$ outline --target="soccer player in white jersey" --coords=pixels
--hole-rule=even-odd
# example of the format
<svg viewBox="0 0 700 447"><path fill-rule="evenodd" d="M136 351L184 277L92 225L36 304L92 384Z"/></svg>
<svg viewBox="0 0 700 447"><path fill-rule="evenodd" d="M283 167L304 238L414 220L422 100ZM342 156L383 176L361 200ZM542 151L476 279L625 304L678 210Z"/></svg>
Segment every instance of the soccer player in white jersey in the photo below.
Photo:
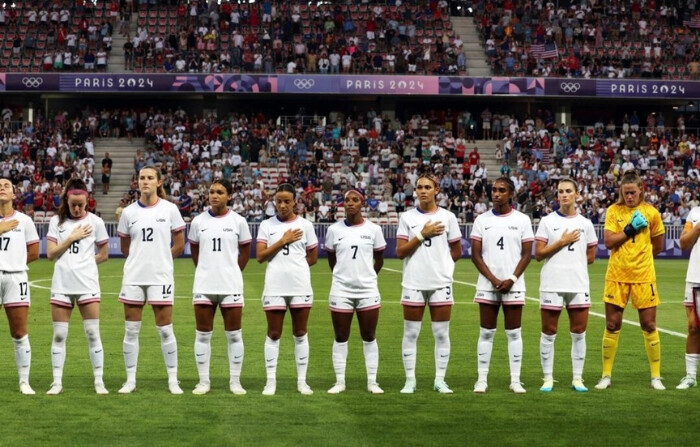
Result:
<svg viewBox="0 0 700 447"><path fill-rule="evenodd" d="M276 374L279 351L279 341L282 333L285 314L288 308L292 319L292 328L295 344L295 355L297 374L297 389L301 394L309 395L314 393L306 382L309 354L307 327L309 315L313 302L313 293L310 276L310 267L318 261L318 240L312 223L294 213L296 191L293 185L286 183L279 185L274 197L277 214L261 223L259 227L256 243L256 258L259 263L267 262L262 302L267 320L267 334L264 350L267 379L262 395L274 395L276 391Z"/></svg>
<svg viewBox="0 0 700 447"><path fill-rule="evenodd" d="M494 337L496 331L499 309L503 307L508 349L511 379L510 390L518 394L526 392L520 381L523 347L521 335L522 310L525 303L525 282L523 274L530 261L534 237L530 219L524 214L512 208L511 201L515 193L515 186L510 178L502 177L494 181L492 192L493 209L478 216L474 223L470 237L472 244L472 260L479 272L474 302L479 303L480 319L480 331L477 348L478 372L478 379L474 387L474 393L485 393L488 387L487 382Z"/></svg>
<svg viewBox="0 0 700 447"><path fill-rule="evenodd" d="M93 370L95 390L97 394L109 394L103 383L103 372L104 356L99 327L100 293L99 275L97 265L107 260L109 252L109 237L102 219L87 211L88 192L85 183L79 179L71 179L65 185L57 213L51 218L47 235L47 258L55 263L51 289L51 303L53 326L53 336L51 348L51 357L53 376L53 382L47 394L56 395L63 392L62 378L66 355L66 342L72 310L76 302L82 316L85 334L88 342L89 356Z"/></svg>
<svg viewBox="0 0 700 447"><path fill-rule="evenodd" d="M39 258L39 238L32 219L26 215L13 209L13 202L15 198L14 187L11 181L0 177L0 303L4 305L14 346L15 359L19 377L19 389L22 394L31 395L36 394L29 384L29 377L31 361L31 349L27 330L28 310L30 303L30 295L28 277L28 264Z"/></svg>
<svg viewBox="0 0 700 447"><path fill-rule="evenodd" d="M192 394L207 394L210 389L209 371L211 351L211 340L215 313L218 305L221 311L228 347L231 392L239 395L246 394L246 390L241 386L240 378L244 352L241 325L241 320L244 303L244 295L242 271L249 260L252 239L248 225L244 218L227 207L227 203L231 200L233 193L232 185L227 179L213 181L209 188L208 199L211 208L206 212L198 215L192 220L188 237L190 244L193 263L196 267L193 289L193 300L196 322L196 333L194 349L199 381Z"/></svg>
<svg viewBox="0 0 700 447"><path fill-rule="evenodd" d="M417 340L420 333L425 307L429 306L435 345L434 353L436 370L433 389L441 393L453 393L444 380L450 356L450 348L449 325L452 307L454 303L452 286L455 263L461 256L461 232L455 215L437 205L435 198L438 192L438 182L429 174L422 174L416 181L415 189L419 206L402 214L397 231L397 256L403 260L402 291L401 303L403 307L404 329L402 344L402 355L406 381L401 393L408 394L414 393L416 388L415 370L417 355Z"/></svg>
<svg viewBox="0 0 700 447"><path fill-rule="evenodd" d="M539 391L550 392L553 388L554 344L557 332L559 316L565 305L570 319L572 373L572 388L578 392L586 392L582 377L586 353L586 330L590 305L590 293L588 265L594 262L598 240L595 230L591 221L579 214L576 209L577 185L572 179L561 179L557 187L559 209L541 219L535 238L535 256L538 261L545 260L540 275L540 302L542 329L540 344L540 357L545 381Z"/></svg>
<svg viewBox="0 0 700 447"><path fill-rule="evenodd" d="M168 377L169 390L173 394L182 394L177 377L178 360L177 355L177 346L172 323L172 310L174 294L173 259L183 253L185 223L176 205L167 201L160 170L152 166L146 166L139 171L138 180L140 198L123 210L117 230L121 240L121 250L126 259L124 266L122 285L119 297L125 308L125 333L123 349L127 378L119 393L128 394L136 390L136 376L139 348L139 334L141 326L143 308L147 301L152 305Z"/></svg>
<svg viewBox="0 0 700 447"><path fill-rule="evenodd" d="M375 335L381 304L381 300L377 284L377 276L383 265L384 259L383 254L386 244L381 227L363 218L362 209L365 203L365 196L359 190L351 189L344 194L345 219L330 226L327 231L325 241L325 249L328 255L328 262L333 274L331 288L329 296L330 308L335 337L332 350L332 360L336 377L336 383L327 393L338 394L345 390L345 376L349 337L353 315L356 311L362 340L367 376L367 390L373 394L384 394L376 380L379 357L379 353Z"/></svg>
<svg viewBox="0 0 700 447"><path fill-rule="evenodd" d="M686 276L685 301L687 318L688 334L686 342L685 360L686 364L686 375L676 388L683 390L697 386L696 378L698 363L700 356L700 301L700 256L700 246L697 242L700 235L700 207L694 207L688 215L680 239L680 247L684 250L691 250Z"/></svg>

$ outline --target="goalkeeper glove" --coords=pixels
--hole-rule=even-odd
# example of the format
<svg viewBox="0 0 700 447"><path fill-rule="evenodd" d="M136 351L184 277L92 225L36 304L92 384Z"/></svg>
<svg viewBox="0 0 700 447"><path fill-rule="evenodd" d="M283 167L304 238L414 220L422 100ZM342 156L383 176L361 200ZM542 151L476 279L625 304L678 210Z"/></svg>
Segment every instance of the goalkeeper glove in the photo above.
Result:
<svg viewBox="0 0 700 447"><path fill-rule="evenodd" d="M624 229L624 233L630 238L634 237L639 231L648 226L648 222L644 216L637 209L634 213L629 223Z"/></svg>

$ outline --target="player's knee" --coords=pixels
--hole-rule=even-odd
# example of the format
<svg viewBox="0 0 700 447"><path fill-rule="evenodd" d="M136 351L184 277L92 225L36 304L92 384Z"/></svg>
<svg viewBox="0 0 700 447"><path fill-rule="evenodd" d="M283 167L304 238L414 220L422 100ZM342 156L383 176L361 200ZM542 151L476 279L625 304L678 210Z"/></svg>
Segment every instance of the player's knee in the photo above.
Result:
<svg viewBox="0 0 700 447"><path fill-rule="evenodd" d="M694 318L693 320L688 321L688 336L691 337L696 337L694 338L700 337L700 328Z"/></svg>
<svg viewBox="0 0 700 447"><path fill-rule="evenodd" d="M656 331L656 323L654 322L643 322L641 325L643 331L649 333Z"/></svg>
<svg viewBox="0 0 700 447"><path fill-rule="evenodd" d="M281 331L273 330L268 330L268 331L267 335L270 339L275 341L280 339L281 337Z"/></svg>
<svg viewBox="0 0 700 447"><path fill-rule="evenodd" d="M621 328L621 323L619 322L607 322L606 325L606 330L610 332L616 332L620 330Z"/></svg>
<svg viewBox="0 0 700 447"><path fill-rule="evenodd" d="M92 343L96 342L99 338L99 333L93 328L86 328L85 331L86 337L89 343Z"/></svg>
<svg viewBox="0 0 700 447"><path fill-rule="evenodd" d="M307 334L307 330L305 329L297 329L293 330L293 336L296 337L303 337Z"/></svg>
<svg viewBox="0 0 700 447"><path fill-rule="evenodd" d="M366 342L371 342L375 340L376 336L376 331L374 330L365 330L360 333L362 340Z"/></svg>

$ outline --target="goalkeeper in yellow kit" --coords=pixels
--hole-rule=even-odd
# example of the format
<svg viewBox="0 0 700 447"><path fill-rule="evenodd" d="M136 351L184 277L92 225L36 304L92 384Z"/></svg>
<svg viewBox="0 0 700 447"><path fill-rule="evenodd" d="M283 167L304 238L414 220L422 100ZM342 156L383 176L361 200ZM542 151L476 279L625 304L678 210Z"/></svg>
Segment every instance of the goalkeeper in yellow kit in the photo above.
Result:
<svg viewBox="0 0 700 447"><path fill-rule="evenodd" d="M611 252L605 279L604 297L606 318L606 328L604 333L602 350L603 366L602 377L595 388L604 389L610 387L613 362L617 350L624 309L630 299L638 312L651 372L651 387L656 390L665 390L660 375L660 342L656 324L656 307L659 303L654 264L654 257L663 250L665 229L660 214L656 208L645 202L642 181L635 171L627 171L621 176L618 202L609 207L607 211L604 232L604 244Z"/></svg>

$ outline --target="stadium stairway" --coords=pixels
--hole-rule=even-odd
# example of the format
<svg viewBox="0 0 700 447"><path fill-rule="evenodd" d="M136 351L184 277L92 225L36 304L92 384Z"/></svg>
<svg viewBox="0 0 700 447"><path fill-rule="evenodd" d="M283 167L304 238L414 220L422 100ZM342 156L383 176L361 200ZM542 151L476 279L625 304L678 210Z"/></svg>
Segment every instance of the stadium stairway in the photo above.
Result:
<svg viewBox="0 0 700 447"><path fill-rule="evenodd" d="M476 144L470 143L467 146L467 156L473 149L475 145L478 148L480 156L481 162L485 163L487 170L489 180L492 181L500 177L500 170L501 164L496 159L495 153L497 144L503 145L501 140L477 140ZM515 170L515 163L511 159L511 169Z"/></svg>
<svg viewBox="0 0 700 447"><path fill-rule="evenodd" d="M458 34L463 42L463 48L466 59L467 76L482 77L486 77L491 76L491 70L490 66L486 61L485 50L483 46L481 37L476 27L476 25L472 17L459 17L454 16L450 19L456 37Z"/></svg>
<svg viewBox="0 0 700 447"><path fill-rule="evenodd" d="M143 139L135 137L131 143L127 138L101 138L96 141L95 148L95 167L94 171L95 185L95 198L97 202L97 209L105 222L115 222L115 211L124 193L128 191L134 170L133 158L137 150L143 148ZM109 193L106 195L102 194L101 171L101 162L104 157L105 152L109 152L113 165Z"/></svg>

